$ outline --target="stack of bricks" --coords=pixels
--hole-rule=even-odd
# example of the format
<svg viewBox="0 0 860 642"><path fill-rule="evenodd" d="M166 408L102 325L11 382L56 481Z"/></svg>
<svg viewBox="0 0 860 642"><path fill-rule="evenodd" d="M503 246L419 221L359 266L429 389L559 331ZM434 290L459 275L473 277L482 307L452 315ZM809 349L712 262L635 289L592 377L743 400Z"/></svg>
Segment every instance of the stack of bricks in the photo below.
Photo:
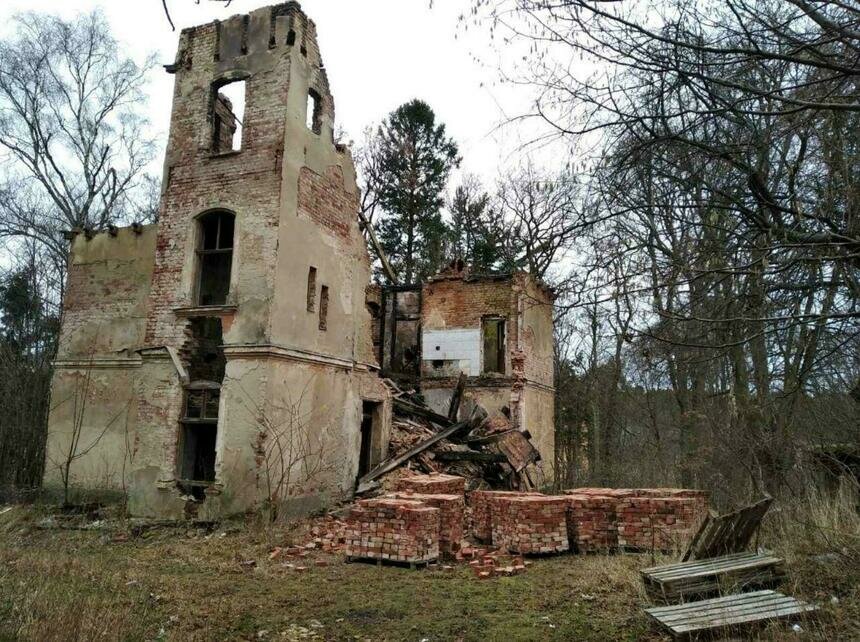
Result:
<svg viewBox="0 0 860 642"><path fill-rule="evenodd" d="M704 514L701 498L680 496L662 497L633 495L619 500L616 509L616 517L618 536L618 545L623 548L642 550L661 550L668 551L681 548L689 538Z"/></svg>
<svg viewBox="0 0 860 642"><path fill-rule="evenodd" d="M469 493L468 501L470 510L470 530L472 534L479 542L492 543L492 506L499 498L535 495L540 496L540 493L525 493L513 491L473 491Z"/></svg>
<svg viewBox="0 0 860 642"><path fill-rule="evenodd" d="M419 501L391 498L361 500L350 512L345 531L345 551L348 558L360 558L415 563L422 563L437 559L439 555L439 509L424 504Z"/></svg>
<svg viewBox="0 0 860 642"><path fill-rule="evenodd" d="M425 475L416 475L409 477L404 477L398 480L395 490L399 492L407 492L425 494L464 495L465 491L465 478L456 476L439 473L433 473Z"/></svg>
<svg viewBox="0 0 860 642"><path fill-rule="evenodd" d="M618 498L611 495L604 495L589 493L575 494L568 490L567 496L568 501L567 524L571 547L580 552L595 552L604 551L616 548L617 542L616 509Z"/></svg>
<svg viewBox="0 0 860 642"><path fill-rule="evenodd" d="M566 517L569 498L562 496L518 495L496 498L491 502L492 544L503 550L524 554L537 554L556 553L569 550Z"/></svg>
<svg viewBox="0 0 860 642"><path fill-rule="evenodd" d="M581 552L591 552L616 548L672 550L681 546L707 511L708 493L700 490L660 488L648 489L577 488L565 492L569 500L568 527L572 545Z"/></svg>
<svg viewBox="0 0 860 642"><path fill-rule="evenodd" d="M393 498L415 500L439 510L439 549L442 554L454 555L460 549L464 536L464 521L465 503L463 494L429 494L407 493L395 493Z"/></svg>

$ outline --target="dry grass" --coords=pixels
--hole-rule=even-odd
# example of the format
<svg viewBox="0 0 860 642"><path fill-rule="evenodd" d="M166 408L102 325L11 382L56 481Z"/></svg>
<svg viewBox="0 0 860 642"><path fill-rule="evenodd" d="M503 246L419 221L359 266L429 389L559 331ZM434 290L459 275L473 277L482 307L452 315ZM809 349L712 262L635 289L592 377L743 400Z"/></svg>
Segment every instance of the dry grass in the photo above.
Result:
<svg viewBox="0 0 860 642"><path fill-rule="evenodd" d="M653 563L650 555L574 555L537 559L525 575L479 582L464 566L450 572L344 563L342 557L312 552L302 573L267 558L271 545L283 545L301 537L298 529L238 525L211 532L181 529L157 530L123 541L124 524L117 520L104 531L39 530L33 526L42 518L32 508L17 508L0 517L0 640L419 640L662 640L643 613L638 569ZM849 499L841 498L838 506L828 499L776 513L769 521L761 543L789 557L791 574L785 591L823 604L825 613L816 621L803 622L800 636L781 623L750 634L766 639L860 639L857 568L850 565L858 530L845 534L841 529L859 526ZM316 559L330 565L315 567Z"/></svg>

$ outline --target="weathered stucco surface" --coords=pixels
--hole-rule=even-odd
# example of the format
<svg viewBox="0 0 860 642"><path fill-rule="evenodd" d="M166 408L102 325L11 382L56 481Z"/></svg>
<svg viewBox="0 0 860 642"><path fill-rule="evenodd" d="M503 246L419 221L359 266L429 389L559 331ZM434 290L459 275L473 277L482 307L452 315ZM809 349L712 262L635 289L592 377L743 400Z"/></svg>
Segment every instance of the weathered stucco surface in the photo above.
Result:
<svg viewBox="0 0 860 642"><path fill-rule="evenodd" d="M333 143L334 106L317 44L315 26L293 2L182 31L176 62L172 119L164 167L160 222L139 235L124 228L116 238L103 233L88 241L79 235L74 241L59 360L79 364L59 367L54 379L49 444L51 454L62 453L75 414L65 401L84 376L92 384L83 395L92 414L83 416L86 434L98 435L102 424L124 410L94 447L71 465L75 484L88 487L105 480L128 489L131 513L149 516L181 516L188 506L178 485L181 416L197 340L192 319L218 318L223 338L218 354L224 359L215 447L215 478L196 507L199 515L216 516L247 510L268 500L351 493L358 467L363 404L377 401L374 449L377 460L387 446L390 401L376 371L365 289L370 279L370 260L356 221L358 194L350 152ZM235 216L229 295L223 305L203 307L197 304L201 215L222 209ZM241 150L219 153L213 147L214 95L222 84L238 79L247 83ZM290 439L304 458L272 456L274 441ZM319 100L314 128L306 126L310 92ZM308 271L316 268L313 310L308 304ZM321 311L323 287L328 294L327 314ZM110 289L117 294L99 298L99 289ZM46 483L56 483L57 477L46 472Z"/></svg>

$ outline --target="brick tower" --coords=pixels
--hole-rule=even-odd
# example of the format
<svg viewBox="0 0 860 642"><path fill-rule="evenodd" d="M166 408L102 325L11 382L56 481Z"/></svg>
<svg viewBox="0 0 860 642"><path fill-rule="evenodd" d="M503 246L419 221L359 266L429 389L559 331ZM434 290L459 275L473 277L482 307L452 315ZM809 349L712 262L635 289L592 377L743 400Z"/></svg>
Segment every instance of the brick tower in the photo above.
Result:
<svg viewBox="0 0 860 642"><path fill-rule="evenodd" d="M145 229L143 245L132 259L148 285L133 295L146 317L126 332L126 370L133 370L132 385L114 391L112 404L127 397L130 407L122 469L106 476L128 486L130 512L141 515L179 515L192 503L198 515L223 515L292 496L306 503L323 495L350 491L357 475L386 452L389 398L377 375L365 294L371 264L356 219L358 195L350 152L333 141L334 105L318 47L315 26L293 1L182 31L175 63L166 67L175 77L172 117L164 167L162 202L157 230ZM99 460L118 459L119 437L93 449ZM84 256L90 246L78 242L72 248L90 275L100 268ZM50 419L61 434L69 413L57 412ZM89 453L78 467L81 477L97 465ZM91 387L110 398L110 377ZM68 348L69 371L81 355ZM54 381L55 395L73 380Z"/></svg>

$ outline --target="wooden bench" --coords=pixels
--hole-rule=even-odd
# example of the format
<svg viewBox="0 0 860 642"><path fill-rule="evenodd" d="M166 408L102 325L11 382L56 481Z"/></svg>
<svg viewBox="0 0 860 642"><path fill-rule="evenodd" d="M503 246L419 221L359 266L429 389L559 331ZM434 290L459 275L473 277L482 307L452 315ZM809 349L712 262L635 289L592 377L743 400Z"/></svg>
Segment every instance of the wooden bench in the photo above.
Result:
<svg viewBox="0 0 860 642"><path fill-rule="evenodd" d="M723 594L757 588L772 588L779 584L784 577L783 560L772 555L748 552L743 552L705 560L699 560L649 568L641 570L642 579L648 596L654 601L671 602L683 601L691 597L718 593Z"/></svg>
<svg viewBox="0 0 860 642"><path fill-rule="evenodd" d="M705 632L711 632L721 629L732 629L773 620L796 619L805 614L814 611L818 607L771 590L756 591L678 605L651 608L644 611L669 632L674 638L692 637Z"/></svg>

